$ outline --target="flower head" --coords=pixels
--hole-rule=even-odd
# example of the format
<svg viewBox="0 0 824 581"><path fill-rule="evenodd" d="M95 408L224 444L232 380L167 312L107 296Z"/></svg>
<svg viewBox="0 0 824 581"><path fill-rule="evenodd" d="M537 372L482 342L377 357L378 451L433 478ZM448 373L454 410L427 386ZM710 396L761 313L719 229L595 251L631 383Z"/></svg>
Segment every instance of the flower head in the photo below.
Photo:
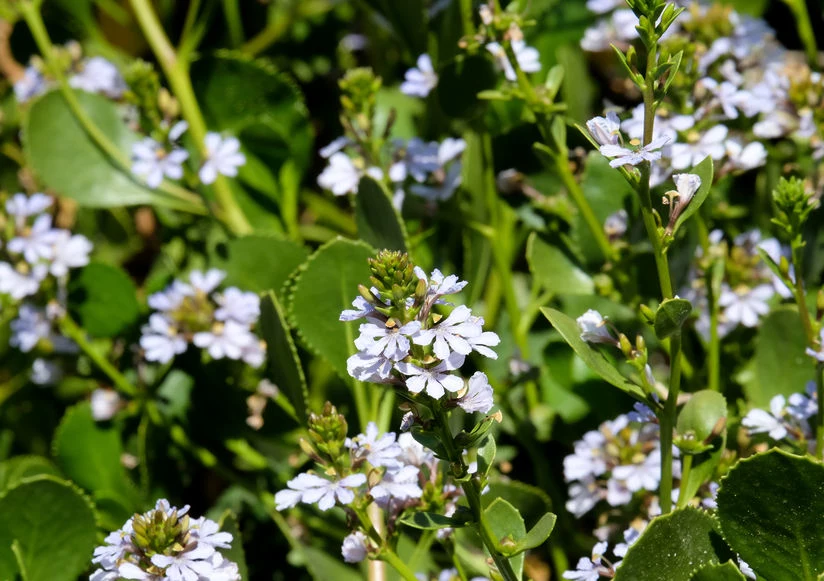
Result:
<svg viewBox="0 0 824 581"><path fill-rule="evenodd" d="M417 60L417 67L410 68L405 74L405 80L401 85L400 89L404 94L421 97L425 97L434 89L438 82L438 77L433 67L431 59L428 54L421 54Z"/></svg>
<svg viewBox="0 0 824 581"><path fill-rule="evenodd" d="M229 177L236 177L239 168L246 163L246 156L240 152L240 141L234 137L223 137L219 133L209 132L205 138L206 158L199 172L200 181L208 185L213 183L219 174Z"/></svg>

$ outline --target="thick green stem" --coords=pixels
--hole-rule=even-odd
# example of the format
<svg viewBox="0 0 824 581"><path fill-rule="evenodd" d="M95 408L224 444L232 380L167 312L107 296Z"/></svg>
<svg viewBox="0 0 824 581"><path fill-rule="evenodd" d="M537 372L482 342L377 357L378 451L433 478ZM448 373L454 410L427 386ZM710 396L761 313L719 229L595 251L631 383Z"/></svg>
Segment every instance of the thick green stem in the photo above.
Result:
<svg viewBox="0 0 824 581"><path fill-rule="evenodd" d="M684 508L690 499L686 493L688 487L684 484L688 481L692 467L693 455L689 454L685 454L682 459L682 469L681 478L682 484L679 491L679 495L677 501L677 508Z"/></svg>
<svg viewBox="0 0 824 581"><path fill-rule="evenodd" d="M419 581L415 574L399 556L395 552L385 548L380 554L379 559L386 562L391 566L407 581Z"/></svg>
<svg viewBox="0 0 824 581"><path fill-rule="evenodd" d="M472 0L460 0L460 7L463 30L463 34L466 36L472 36L475 32L473 16L473 9Z"/></svg>
<svg viewBox="0 0 824 581"><path fill-rule="evenodd" d="M61 65L56 60L54 47L46 29L39 11L33 3L26 1L19 5L20 11L30 30L41 53L57 83L65 102L78 122L89 137L104 154L126 174L131 176L131 164L129 159L94 122L80 103L76 94L69 84ZM206 208L200 197L196 194L168 181L163 181L157 190L172 199L166 204L178 210L198 214L206 214Z"/></svg>
<svg viewBox="0 0 824 581"><path fill-rule="evenodd" d="M662 514L670 513L672 506L671 494L673 485L672 476L673 451L672 447L677 405L680 383L681 339L680 334L675 334L670 338L671 350L671 368L669 392L665 403L663 415L660 419L661 475L659 498Z"/></svg>
<svg viewBox="0 0 824 581"><path fill-rule="evenodd" d="M239 0L223 0L223 9L227 25L231 45L233 48L238 47L243 43L245 39L239 5Z"/></svg>
<svg viewBox="0 0 824 581"><path fill-rule="evenodd" d="M708 365L708 389L715 391L720 391L720 336L718 327L719 323L719 310L715 299L710 307L710 335Z"/></svg>
<svg viewBox="0 0 824 581"><path fill-rule="evenodd" d="M792 259L795 276L794 287L794 296L798 309L807 344L812 347L815 343L816 338L806 300L806 293L804 287L803 279L802 256L803 248L800 243L794 241L792 251Z"/></svg>
<svg viewBox="0 0 824 581"><path fill-rule="evenodd" d="M138 392L137 388L99 352L95 346L93 346L86 336L85 332L66 314L59 322L60 329L63 335L75 342L78 346L106 376L110 379L117 390L126 395L132 397L136 396Z"/></svg>
<svg viewBox="0 0 824 581"><path fill-rule="evenodd" d="M256 56L263 52L276 42L289 30L293 20L292 15L292 11L290 11L288 17L281 15L281 17L269 22L263 30L247 42L241 47L241 51L252 56Z"/></svg>
<svg viewBox="0 0 824 581"><path fill-rule="evenodd" d="M784 0L793 13L795 20L799 36L804 47L809 66L818 67L818 52L815 35L810 19L805 0Z"/></svg>
<svg viewBox="0 0 824 581"><path fill-rule="evenodd" d="M164 71L171 88L179 103L182 115L188 123L191 136L199 150L202 160L208 156L205 141L207 130L203 116L194 93L189 74L187 61L179 58L165 33L161 24L149 0L129 0L140 26L157 59ZM237 235L249 234L253 229L235 200L228 183L224 177L219 175L214 184L215 196L221 210L222 218L228 227Z"/></svg>

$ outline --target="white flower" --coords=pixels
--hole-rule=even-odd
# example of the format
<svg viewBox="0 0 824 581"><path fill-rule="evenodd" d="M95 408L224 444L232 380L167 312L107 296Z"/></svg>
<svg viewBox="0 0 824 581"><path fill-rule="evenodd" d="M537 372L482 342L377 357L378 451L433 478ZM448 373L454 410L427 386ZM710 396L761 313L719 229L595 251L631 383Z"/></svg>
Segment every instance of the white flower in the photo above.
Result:
<svg viewBox="0 0 824 581"><path fill-rule="evenodd" d="M31 264L36 264L40 259L49 260L53 257L55 245L58 241L62 231L58 229L52 228L52 219L50 215L42 214L36 219L28 232L23 236L16 236L7 243L7 250L12 253L22 254L25 260Z"/></svg>
<svg viewBox="0 0 824 581"><path fill-rule="evenodd" d="M769 306L766 302L774 296L774 288L770 285L764 284L751 289L746 288L733 290L726 285L722 289L719 299L719 305L725 308L724 315L728 323L739 323L747 327L755 327L758 323L759 316L769 313Z"/></svg>
<svg viewBox="0 0 824 581"><path fill-rule="evenodd" d="M591 510L602 498L602 493L600 488L592 478L588 478L571 484L568 491L569 495L569 499L565 504L565 508L575 516L579 518Z"/></svg>
<svg viewBox="0 0 824 581"><path fill-rule="evenodd" d="M352 160L344 153L339 152L333 154L329 159L329 163L317 178L317 182L319 186L330 191L337 196L345 195L347 193L356 193L362 173L354 164Z"/></svg>
<svg viewBox="0 0 824 581"><path fill-rule="evenodd" d="M72 235L67 230L60 230L56 238L51 262L49 266L50 272L53 276L60 277L67 276L69 269L83 267L89 263L89 255L93 248L92 243L84 236L78 234Z"/></svg>
<svg viewBox="0 0 824 581"><path fill-rule="evenodd" d="M216 296L215 300L219 307L214 314L215 319L219 321L225 321L232 320L245 325L253 325L258 319L260 315L260 298L256 293L250 292L246 292L234 287L230 287L225 289L222 293Z"/></svg>
<svg viewBox="0 0 824 581"><path fill-rule="evenodd" d="M780 440L788 436L788 432L784 423L781 418L783 416L786 401L783 395L775 395L770 402L770 412L759 409L752 409L742 420L742 425L745 426L750 434L766 433L774 440Z"/></svg>
<svg viewBox="0 0 824 581"><path fill-rule="evenodd" d="M613 12L609 18L600 19L595 26L588 28L585 33L580 45L585 51L594 52L607 51L611 49L611 45L622 46L638 37L636 27L638 19L631 9L621 9Z"/></svg>
<svg viewBox="0 0 824 581"><path fill-rule="evenodd" d="M365 432L345 441L345 446L351 450L353 460L365 460L374 467L386 467L392 469L399 468L403 465L397 458L403 451L396 441L396 434L391 432L379 436L378 428L375 422L369 422Z"/></svg>
<svg viewBox="0 0 824 581"><path fill-rule="evenodd" d="M408 432L415 423L416 419L415 413L410 411L405 413L402 418L401 425L400 423L399 430L402 432Z"/></svg>
<svg viewBox="0 0 824 581"><path fill-rule="evenodd" d="M461 304L453 310L446 318L441 320L432 328L420 330L413 338L413 342L418 345L428 345L433 344L433 352L440 360L445 360L452 351L466 355L472 352L472 347L466 339L468 337L476 337L482 333L482 328L477 322L471 320L471 309Z"/></svg>
<svg viewBox="0 0 824 581"><path fill-rule="evenodd" d="M419 267L415 267L414 271L418 278L428 282L429 285L427 293L430 297L437 298L449 294L455 294L459 292L468 284L467 281L461 281L457 275L449 275L445 277L439 269L434 269L428 279L423 270Z"/></svg>
<svg viewBox="0 0 824 581"><path fill-rule="evenodd" d="M409 355L410 345L409 338L421 330L421 323L417 321L411 321L398 328L397 324L389 326L395 320L391 320L384 323L381 319L369 318L367 323L361 324L359 328L360 335L355 341L355 346L364 353L371 356L381 356L394 361L399 361Z"/></svg>
<svg viewBox="0 0 824 581"><path fill-rule="evenodd" d="M165 176L171 179L181 179L183 175L183 163L188 159L189 155L187 151L181 148L175 148L167 152L163 146L152 138L147 137L132 144L132 164L131 171L137 176L145 180L146 184L153 189L159 187Z"/></svg>
<svg viewBox="0 0 824 581"><path fill-rule="evenodd" d="M431 60L428 54L421 54L417 60L417 68L411 68L405 74L405 80L401 85L400 89L403 93L411 96L426 97L437 84L438 77L434 70Z"/></svg>
<svg viewBox="0 0 824 581"><path fill-rule="evenodd" d="M534 48L527 45L524 40L512 40L511 45L517 61L519 68L526 73L536 72L541 69L540 56L539 52ZM487 50L495 57L501 67L504 71L506 79L510 81L516 81L517 77L515 72L503 47L498 42L491 42L486 45Z"/></svg>
<svg viewBox="0 0 824 581"><path fill-rule="evenodd" d="M114 99L120 98L126 88L126 84L116 67L109 61L101 57L93 57L83 61L80 71L69 78L69 83L71 87L94 93L99 93Z"/></svg>
<svg viewBox="0 0 824 581"><path fill-rule="evenodd" d="M382 355L373 356L362 352L358 352L347 359L347 372L354 378L360 381L376 383L385 383L391 378L394 362Z"/></svg>
<svg viewBox="0 0 824 581"><path fill-rule="evenodd" d="M584 557L580 558L574 570L565 571L562 576L563 578L578 581L598 581L601 576L601 558L606 551L608 546L606 542L599 542L592 548L592 557L588 559Z"/></svg>
<svg viewBox="0 0 824 581"><path fill-rule="evenodd" d="M466 147L466 141L460 138L455 138L447 137L438 147L437 160L440 165L444 166L451 161L459 157L464 151Z"/></svg>
<svg viewBox="0 0 824 581"><path fill-rule="evenodd" d="M656 490L660 481L661 460L660 455L660 451L656 449L649 454L639 463L626 464L615 467L612 472L612 478L622 481L624 486L633 493L642 490Z"/></svg>
<svg viewBox="0 0 824 581"><path fill-rule="evenodd" d="M742 574L749 579L756 580L757 576L751 567L739 556L737 556L737 560L739 565L739 568Z"/></svg>
<svg viewBox="0 0 824 581"><path fill-rule="evenodd" d="M767 151L764 145L759 141L753 141L744 146L737 139L730 139L725 142L726 155L733 169L746 171L758 167L762 166L766 163L767 155Z"/></svg>
<svg viewBox="0 0 824 581"><path fill-rule="evenodd" d="M413 395L424 391L431 397L437 399L443 396L446 390L453 393L460 391L463 387L463 381L460 377L448 373L462 366L465 358L462 354L453 352L448 358L432 368L425 369L410 363L400 362L396 364L396 369L407 376L406 387Z"/></svg>
<svg viewBox="0 0 824 581"><path fill-rule="evenodd" d="M10 325L12 333L10 340L10 345L17 348L23 352L28 352L32 350L41 339L48 339L51 335L51 324L44 311L29 304L24 304L20 306L17 318L11 321Z"/></svg>
<svg viewBox="0 0 824 581"><path fill-rule="evenodd" d="M645 161L651 162L660 159L662 154L660 150L670 139L663 136L655 139L645 146L637 148L629 149L616 144L611 144L601 145L599 150L603 156L610 158L615 158L610 161L610 166L614 168L620 167L624 165L637 165Z"/></svg>
<svg viewBox="0 0 824 581"><path fill-rule="evenodd" d="M30 377L32 382L42 386L55 384L60 380L63 374L60 366L55 363L42 358L36 358L32 363L32 367Z"/></svg>
<svg viewBox="0 0 824 581"><path fill-rule="evenodd" d="M462 171L460 163L454 163L447 171L442 182L431 185L417 184L412 184L409 188L410 192L427 200L440 201L448 200L455 192L462 182Z"/></svg>
<svg viewBox="0 0 824 581"><path fill-rule="evenodd" d="M349 309L342 311L342 312L339 318L340 321L352 321L369 316L376 312L375 309L364 297L358 296L353 300L352 305L356 309Z"/></svg>
<svg viewBox="0 0 824 581"><path fill-rule="evenodd" d="M574 453L565 457L563 462L564 472L564 478L568 481L585 480L591 477L599 476L607 471L607 467L603 449L606 444L606 438L601 432L593 430L585 433L581 440L576 441L574 445Z"/></svg>
<svg viewBox="0 0 824 581"><path fill-rule="evenodd" d="M205 294L209 294L218 287L225 277L226 273L218 269L210 269L204 273L199 270L195 270L190 273L189 278L191 285L195 290ZM178 287L182 289L185 287Z"/></svg>
<svg viewBox="0 0 824 581"><path fill-rule="evenodd" d="M368 553L368 547L367 545L368 539L366 535L360 531L355 531L344 538L341 549L341 553L346 563L357 563L363 561L366 557Z"/></svg>
<svg viewBox="0 0 824 581"><path fill-rule="evenodd" d="M678 207L685 207L690 201L700 187L702 182L700 177L695 174L674 174L672 177L675 184L678 196Z"/></svg>
<svg viewBox="0 0 824 581"><path fill-rule="evenodd" d="M423 492L418 483L419 469L415 466L407 465L395 470L388 470L384 475L380 483L370 489L370 493L379 506L386 507L391 500L403 501L421 497Z"/></svg>
<svg viewBox="0 0 824 581"><path fill-rule="evenodd" d="M209 132L205 138L206 158L199 172L200 181L207 185L216 181L218 173L230 177L235 177L238 172L238 168L246 163L246 156L240 152L240 141L234 137L222 137L219 133Z"/></svg>
<svg viewBox="0 0 824 581"><path fill-rule="evenodd" d="M468 390L462 397L457 400L458 406L468 413L480 412L481 413L488 413L494 404L493 397L493 390L489 383L487 376L482 372L478 371L473 374L468 382Z"/></svg>
<svg viewBox="0 0 824 581"><path fill-rule="evenodd" d="M352 140L344 136L342 136L335 139L327 145L319 150L319 154L322 158L327 159L334 154L340 151L348 145L352 143Z"/></svg>
<svg viewBox="0 0 824 581"><path fill-rule="evenodd" d="M674 143L671 147L671 161L672 167L678 170L683 170L696 166L706 157L710 157L714 160L719 160L723 158L726 152L725 143L728 132L727 126L721 125L716 125L698 138L687 143Z"/></svg>
<svg viewBox="0 0 824 581"><path fill-rule="evenodd" d="M14 91L16 99L20 103L24 103L46 92L48 85L44 76L38 69L32 66L27 66L22 77L14 83Z"/></svg>
<svg viewBox="0 0 824 581"><path fill-rule="evenodd" d="M300 502L307 504L317 504L321 511L325 511L333 507L336 501L346 506L355 500L355 494L351 489L359 487L366 483L366 476L362 474L353 474L336 481L327 480L316 475L307 473L302 473L295 478L287 482L288 489L280 491L275 495L276 509L282 510L296 506Z"/></svg>
<svg viewBox="0 0 824 581"><path fill-rule="evenodd" d="M116 391L109 389L104 389L98 388L93 391L91 395L91 410L92 416L95 421L109 421L121 407L122 401L119 395Z"/></svg>
<svg viewBox="0 0 824 581"><path fill-rule="evenodd" d="M42 213L52 205L53 201L51 197L42 193L35 193L30 196L22 193L16 193L6 201L5 208L9 215L13 216L19 220ZM17 226L20 227L20 221Z"/></svg>
<svg viewBox="0 0 824 581"><path fill-rule="evenodd" d="M617 344L617 340L612 336L610 331L606 325L606 321L598 311L589 308L583 315L578 317L576 321L581 332L580 338L586 342L597 343Z"/></svg>
<svg viewBox="0 0 824 581"><path fill-rule="evenodd" d="M166 317L159 313L153 313L149 318L149 324L141 328L140 346L144 350L146 360L167 363L176 355L185 352L187 347L187 342L182 336L178 335L178 330Z"/></svg>
<svg viewBox="0 0 824 581"><path fill-rule="evenodd" d="M152 564L165 569L165 578L169 581L197 581L201 578L208 578L213 568L211 562L204 560L214 554L214 548L199 545L193 548L172 556L157 554L151 557Z"/></svg>
<svg viewBox="0 0 824 581"><path fill-rule="evenodd" d="M45 264L37 264L20 272L6 262L0 262L0 293L9 294L13 300L20 300L26 297L37 293L40 287L41 282L45 279L48 273L48 266Z"/></svg>
<svg viewBox="0 0 824 581"><path fill-rule="evenodd" d="M590 134L599 145L618 145L620 141L620 130L621 126L620 121L617 115L614 111L609 111L605 117L596 117L587 121L586 125Z"/></svg>
<svg viewBox="0 0 824 581"><path fill-rule="evenodd" d="M625 0L587 0L586 5L587 9L598 14L603 14L626 5Z"/></svg>
<svg viewBox="0 0 824 581"><path fill-rule="evenodd" d="M195 333L192 339L193 345L207 350L212 359L221 359L225 357L234 360L241 359L245 349L257 342L257 338L250 332L248 326L232 320L228 320L222 323L217 323L213 325L211 330Z"/></svg>
<svg viewBox="0 0 824 581"><path fill-rule="evenodd" d="M193 535L197 540L200 545L207 545L216 548L229 548L233 538L231 533L220 531L218 523L204 517L197 519L191 519L190 524Z"/></svg>

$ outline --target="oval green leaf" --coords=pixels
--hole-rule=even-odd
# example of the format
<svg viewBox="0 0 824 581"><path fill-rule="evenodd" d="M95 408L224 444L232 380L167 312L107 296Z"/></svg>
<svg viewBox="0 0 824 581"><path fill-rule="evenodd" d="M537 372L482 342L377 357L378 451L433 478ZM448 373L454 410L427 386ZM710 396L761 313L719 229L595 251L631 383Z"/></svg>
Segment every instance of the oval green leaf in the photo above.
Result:
<svg viewBox="0 0 824 581"><path fill-rule="evenodd" d="M672 335L680 332L683 325L689 317L692 311L692 307L691 302L685 299L675 298L664 300L660 305L655 313L654 328L656 335L659 339L663 339Z"/></svg>

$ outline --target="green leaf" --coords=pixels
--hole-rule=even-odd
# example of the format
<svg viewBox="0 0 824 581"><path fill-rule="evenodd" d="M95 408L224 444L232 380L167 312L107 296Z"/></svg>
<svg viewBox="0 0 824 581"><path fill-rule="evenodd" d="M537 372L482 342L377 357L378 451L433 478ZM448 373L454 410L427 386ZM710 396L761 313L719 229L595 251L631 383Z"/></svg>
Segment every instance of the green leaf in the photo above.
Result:
<svg viewBox="0 0 824 581"><path fill-rule="evenodd" d="M93 262L82 269L79 274L73 276L69 289L69 308L77 317L81 325L92 337L113 337L121 334L139 319L140 309L136 295L137 289L128 275L119 268L105 264Z"/></svg>
<svg viewBox="0 0 824 581"><path fill-rule="evenodd" d="M725 397L720 393L709 390L702 390L692 394L677 417L677 433L681 436L686 436L690 434L699 442L703 442L712 435L719 421L727 417L727 406Z"/></svg>
<svg viewBox="0 0 824 581"><path fill-rule="evenodd" d="M58 194L75 199L81 206L96 207L111 207L144 204L167 205L168 198L141 185L130 175L119 169L91 139L79 123L58 91L51 91L35 101L24 120L22 135L27 159L41 183ZM130 154L132 145L138 138L126 125L115 103L105 97L83 91L74 91L83 108L102 133L111 140L127 158Z"/></svg>
<svg viewBox="0 0 824 581"><path fill-rule="evenodd" d="M498 76L491 61L482 54L457 58L443 67L439 72L439 80L434 92L437 100L442 110L448 117L457 118L468 118L477 115L484 107L484 103L477 98L478 93L494 88L498 81Z"/></svg>
<svg viewBox="0 0 824 581"><path fill-rule="evenodd" d="M237 286L243 290L261 293L270 290L280 292L288 278L304 261L309 253L306 248L295 242L270 236L258 235L251 235L230 240L218 249L213 257L213 265L227 272L226 284Z"/></svg>
<svg viewBox="0 0 824 581"><path fill-rule="evenodd" d="M594 293L594 282L584 271L577 267L567 255L559 248L549 243L535 231L527 239L526 256L532 275L539 283L543 289L558 294L571 294L590 295Z"/></svg>
<svg viewBox="0 0 824 581"><path fill-rule="evenodd" d="M628 380L599 352L591 347L584 341L580 337L581 332L577 324L576 320L554 309L543 307L541 311L570 346L589 368L604 380L630 395L643 401L645 396L642 388Z"/></svg>
<svg viewBox="0 0 824 581"><path fill-rule="evenodd" d="M526 535L517 542L516 547L516 551L521 552L535 548L543 544L550 536L555 525L557 519L556 515L549 513L545 513L533 527L528 531Z"/></svg>
<svg viewBox="0 0 824 581"><path fill-rule="evenodd" d="M514 555L509 560L519 579L523 569L523 553L515 554L518 541L526 536L526 529L524 521L519 511L511 504L502 498L495 498L484 510L484 517L496 540L502 553L506 555Z"/></svg>
<svg viewBox="0 0 824 581"><path fill-rule="evenodd" d="M195 383L194 379L186 373L178 369L172 369L166 376L157 391L157 404L159 409L167 418L185 421L188 410L191 404L191 393L194 387Z"/></svg>
<svg viewBox="0 0 824 581"><path fill-rule="evenodd" d="M425 115L426 108L425 101L417 97L404 94L396 87L382 87L377 93L375 101L375 110L373 121L375 127L383 129L391 119L392 123L388 136L394 139L410 139L414 137L418 137L420 133L416 121Z"/></svg>
<svg viewBox="0 0 824 581"><path fill-rule="evenodd" d="M496 443L493 434L488 434L477 450L478 474L482 481L486 478L494 462L497 451Z"/></svg>
<svg viewBox="0 0 824 581"><path fill-rule="evenodd" d="M222 516L219 522L220 530L231 534L233 538L229 549L220 549L221 554L227 559L237 564L240 575L240 581L248 581L249 579L244 548L243 550L242 536L239 527L237 518L231 511L227 510Z"/></svg>
<svg viewBox="0 0 824 581"><path fill-rule="evenodd" d="M391 195L381 184L368 177L364 177L360 181L357 195L355 199L355 216L359 237L377 249L384 249L406 251L408 247L406 229L400 214L392 204Z"/></svg>
<svg viewBox="0 0 824 581"><path fill-rule="evenodd" d="M18 568L18 560L25 572L24 581L74 581L88 568L96 542L97 534L94 511L91 504L74 485L50 476L39 476L21 481L17 486L5 492L0 499L0 579L14 579ZM12 551L12 544L16 545L17 557Z"/></svg>
<svg viewBox="0 0 824 581"><path fill-rule="evenodd" d="M688 172L698 175L701 179L701 185L678 218L673 229L673 233L677 232L683 223L699 209L709 195L713 181L713 163L712 158L707 157Z"/></svg>
<svg viewBox="0 0 824 581"><path fill-rule="evenodd" d="M121 463L122 446L119 433L114 427L101 425L93 419L89 402L84 402L74 406L67 411L56 431L53 443L53 454L58 465L69 478L83 488L94 493L104 492L120 500L121 504L129 508L134 508L134 489Z"/></svg>
<svg viewBox="0 0 824 581"><path fill-rule="evenodd" d="M393 0L366 0L366 3L382 16L394 31L395 35L405 46L411 57L415 58L426 51L426 40L427 24L425 14L425 6L423 0L407 0L400 2Z"/></svg>
<svg viewBox="0 0 824 581"><path fill-rule="evenodd" d="M676 298L672 299L667 299L662 302L655 313L654 328L656 335L659 339L663 339L672 335L680 332L684 323L689 317L692 311L692 307L691 302L685 299Z"/></svg>
<svg viewBox="0 0 824 581"><path fill-rule="evenodd" d="M0 462L0 493L14 487L23 479L41 475L45 475L60 476L60 470L48 459L41 456L26 455L24 456L16 456Z"/></svg>
<svg viewBox="0 0 824 581"><path fill-rule="evenodd" d="M354 341L356 333L356 323L339 321L340 312L351 307L352 302L358 295L357 286L368 282L370 274L367 259L374 255L374 250L365 243L337 238L318 249L301 268L296 278L290 308L293 327L312 351L328 360L342 377L349 380L345 361L354 350Z"/></svg>
<svg viewBox="0 0 824 581"><path fill-rule="evenodd" d="M805 384L814 378L814 365L811 359L805 355L806 340L803 329L799 322L799 316L794 307L778 307L761 320L754 356L744 372L739 375L749 402L753 407L768 408L771 398L778 394L786 396L802 391Z"/></svg>
<svg viewBox="0 0 824 581"><path fill-rule="evenodd" d="M731 554L716 530L716 522L708 513L692 508L687 508L654 518L637 542L630 547L615 576L615 581L634 581L640 579L647 581L690 581L693 572L705 565L719 563L721 558L725 561Z"/></svg>
<svg viewBox="0 0 824 581"><path fill-rule="evenodd" d="M434 530L448 528L462 527L466 525L466 521L426 511L421 511L409 514L399 519L399 522L413 528L424 530Z"/></svg>
<svg viewBox="0 0 824 581"><path fill-rule="evenodd" d="M807 458L799 457L775 449L738 462L721 482L717 497L719 520L724 537L738 554L750 565L760 578L775 579L816 580L824 571L824 530L821 526L821 515L824 510L824 466Z"/></svg>
<svg viewBox="0 0 824 581"><path fill-rule="evenodd" d="M308 169L313 153L313 138L309 117L299 87L286 75L277 71L271 63L264 59L252 59L239 53L227 51L219 51L193 63L191 71L193 85L210 130L228 132L238 137L246 149L264 164L273 175L279 175L280 169L287 160L294 162L301 175ZM245 183L249 183L242 167L238 178Z"/></svg>
<svg viewBox="0 0 824 581"><path fill-rule="evenodd" d="M746 579L736 565L731 562L727 562L720 565L709 565L702 568L691 577L690 581L745 581Z"/></svg>
<svg viewBox="0 0 824 581"><path fill-rule="evenodd" d="M302 365L287 322L285 313L274 291L270 291L264 294L261 304L261 318L260 323L262 335L267 344L268 376L279 388L285 395L294 408L296 421L302 423L306 416L308 404L308 389Z"/></svg>

